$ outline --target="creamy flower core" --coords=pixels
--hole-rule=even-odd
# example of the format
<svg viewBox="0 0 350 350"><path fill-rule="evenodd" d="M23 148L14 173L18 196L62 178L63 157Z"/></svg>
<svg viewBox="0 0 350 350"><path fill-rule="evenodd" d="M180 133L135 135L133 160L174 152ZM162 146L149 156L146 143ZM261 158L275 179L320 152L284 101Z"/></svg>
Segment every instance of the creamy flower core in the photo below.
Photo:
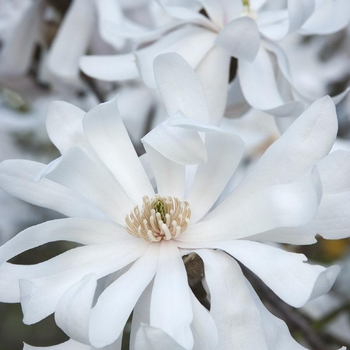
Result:
<svg viewBox="0 0 350 350"><path fill-rule="evenodd" d="M162 240L169 240L177 237L187 229L190 217L191 217L191 211L188 202L179 200L178 198L167 196L169 197L161 197L157 194L154 199L150 200L148 196L143 197L142 211L137 205L134 209L125 219L127 232L133 236L142 238L148 242L158 242Z"/></svg>

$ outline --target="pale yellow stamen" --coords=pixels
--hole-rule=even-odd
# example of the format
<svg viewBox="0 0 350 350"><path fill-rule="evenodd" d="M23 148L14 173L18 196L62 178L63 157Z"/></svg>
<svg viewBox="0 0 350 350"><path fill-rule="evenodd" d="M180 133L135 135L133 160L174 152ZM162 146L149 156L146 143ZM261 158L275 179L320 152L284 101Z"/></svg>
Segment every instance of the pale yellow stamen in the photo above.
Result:
<svg viewBox="0 0 350 350"><path fill-rule="evenodd" d="M162 240L169 240L177 237L187 229L191 215L191 211L188 202L179 200L178 198L167 196L169 197L161 197L158 195L151 201L147 195L143 199L142 211L137 205L134 209L125 219L127 232L133 236L142 238L148 242L158 242Z"/></svg>

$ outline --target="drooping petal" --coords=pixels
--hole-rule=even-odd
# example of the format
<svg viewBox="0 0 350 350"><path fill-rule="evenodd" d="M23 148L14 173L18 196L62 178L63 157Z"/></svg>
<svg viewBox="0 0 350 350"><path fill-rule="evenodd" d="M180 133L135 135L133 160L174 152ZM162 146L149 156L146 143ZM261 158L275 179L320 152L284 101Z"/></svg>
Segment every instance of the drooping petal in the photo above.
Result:
<svg viewBox="0 0 350 350"><path fill-rule="evenodd" d="M73 147L66 152L57 166L51 171L45 175L45 177L70 189L76 192L98 206L106 215L121 225L124 225L126 216L134 206L130 199L128 198L120 184L113 178L106 168L94 162L79 148Z"/></svg>
<svg viewBox="0 0 350 350"><path fill-rule="evenodd" d="M79 79L79 58L86 52L91 39L95 24L95 12L94 3L89 0L74 0L65 16L58 32L52 44L47 61L48 68L53 74L69 84L76 84ZM69 45L69 49L67 51L67 44Z"/></svg>
<svg viewBox="0 0 350 350"><path fill-rule="evenodd" d="M208 154L208 158L207 162L199 165L194 178L193 183L186 198L191 207L191 224L195 223L203 217L213 205L220 195L234 172L242 156L244 148L242 140L237 136L233 134L221 132L206 132L205 144Z"/></svg>
<svg viewBox="0 0 350 350"><path fill-rule="evenodd" d="M50 139L62 154L71 147L75 146L80 148L89 153L91 149L85 137L82 125L82 120L85 112L79 108L73 105L63 101L52 101L49 107L46 122L46 127Z"/></svg>
<svg viewBox="0 0 350 350"><path fill-rule="evenodd" d="M157 85L168 114L168 116L171 116L179 110L187 116L190 117L195 118L204 122L208 123L210 119L209 111L203 90L200 82L196 74L189 64L179 54L173 53L167 53L157 56L154 60L154 74Z"/></svg>
<svg viewBox="0 0 350 350"><path fill-rule="evenodd" d="M304 262L307 261L306 255L293 253L261 243L241 240L231 242L213 243L213 247L223 250L238 260L253 272L274 292L283 300L287 303L295 307L300 307L306 304L307 301L314 299L323 294L328 292L340 271L339 266L333 266L327 269L318 265L311 265Z"/></svg>
<svg viewBox="0 0 350 350"><path fill-rule="evenodd" d="M93 273L99 278L103 277L122 268L142 255L147 248L148 244L139 240L135 245L135 240L128 240L115 243L111 243L80 247L70 250L47 261L37 265L36 272L40 277L28 280L26 276L18 276L24 278L20 282L21 303L24 316L23 322L27 324L31 324L39 321L54 312L58 302L64 293L74 284L81 280L85 275Z"/></svg>
<svg viewBox="0 0 350 350"><path fill-rule="evenodd" d="M336 137L337 129L337 119L334 105L330 97L328 96L318 100L307 109L288 129L278 140L271 145L261 158L255 167L225 201L220 206L217 211L226 210L236 203L257 191L272 185L287 183L293 181L315 164L318 161L327 155L331 149ZM214 211L211 216L215 215Z"/></svg>
<svg viewBox="0 0 350 350"><path fill-rule="evenodd" d="M220 32L214 43L219 46L232 56L240 60L245 60L251 62L253 61L258 53L260 45L260 34L255 20L247 16L245 16L236 19L227 24Z"/></svg>
<svg viewBox="0 0 350 350"><path fill-rule="evenodd" d="M139 204L145 195L154 196L154 191L140 162L119 114L116 97L115 99L99 105L88 112L85 116L83 122L84 131L90 143L97 154L103 162L112 173L120 184L128 196L134 203Z"/></svg>
<svg viewBox="0 0 350 350"><path fill-rule="evenodd" d="M150 318L150 326L162 329L173 338L182 346L186 349L192 349L193 345L193 336L190 327L193 317L191 301L186 271L179 250L172 240L159 242L160 248L157 272L154 283L151 301Z"/></svg>
<svg viewBox="0 0 350 350"><path fill-rule="evenodd" d="M199 79L205 95L209 110L210 119L210 123L216 125L221 121L225 110L227 99L227 87L229 79L230 60L231 56L218 46L214 46L207 54L197 67L196 69L196 73ZM218 71L217 67L221 67Z"/></svg>
<svg viewBox="0 0 350 350"><path fill-rule="evenodd" d="M141 76L146 85L152 88L156 88L156 85L153 68L153 62L155 57L160 54L170 52L175 52L179 54L189 63L191 67L195 69L207 53L213 47L216 36L214 32L208 30L200 27L184 26L166 35L155 43L143 49L136 51L137 63ZM194 41L197 45L192 45Z"/></svg>
<svg viewBox="0 0 350 350"><path fill-rule="evenodd" d="M266 342L262 322L259 311L252 299L246 284L246 280L239 266L233 259L223 252L206 250L199 250L195 252L203 259L205 270L205 278L210 292L211 300L211 304L210 313L214 320L218 333L219 343L217 349L233 349L246 350L257 349L266 350L270 348Z"/></svg>
<svg viewBox="0 0 350 350"><path fill-rule="evenodd" d="M137 301L156 273L159 248L159 244L151 244L146 252L132 265L130 269L109 286L105 290L100 296L96 304L91 312L90 327L89 331L91 344L96 347L102 347L111 343L117 339L122 331L129 316Z"/></svg>
<svg viewBox="0 0 350 350"><path fill-rule="evenodd" d="M60 344L52 346L42 347L32 346L24 343L24 345L23 350L92 350L92 348L90 345L86 345L75 341L71 339L61 344Z"/></svg>
<svg viewBox="0 0 350 350"><path fill-rule="evenodd" d="M8 160L0 164L0 187L10 194L27 202L40 206L55 210L65 215L75 217L83 217L99 219L106 219L106 217L97 206L73 191L65 187L50 180L43 178L39 181L34 180L44 169L45 165L40 163L24 160Z"/></svg>
<svg viewBox="0 0 350 350"><path fill-rule="evenodd" d="M288 184L270 186L265 189L250 196L240 202L231 202L231 207L226 207L221 204L214 210L215 215L211 216L210 214L202 221L190 226L186 231L176 239L180 241L199 243L204 241L231 240L247 237L275 228L301 226L311 221L316 215L321 197L322 189L317 172L313 171L312 174L306 174L296 181Z"/></svg>
<svg viewBox="0 0 350 350"><path fill-rule="evenodd" d="M110 55L106 56L102 55L93 56L95 55L85 56L81 56L79 65L82 71L87 75L94 78L106 81L122 81L136 79L140 76L137 68L135 56L132 54L121 54L119 55Z"/></svg>

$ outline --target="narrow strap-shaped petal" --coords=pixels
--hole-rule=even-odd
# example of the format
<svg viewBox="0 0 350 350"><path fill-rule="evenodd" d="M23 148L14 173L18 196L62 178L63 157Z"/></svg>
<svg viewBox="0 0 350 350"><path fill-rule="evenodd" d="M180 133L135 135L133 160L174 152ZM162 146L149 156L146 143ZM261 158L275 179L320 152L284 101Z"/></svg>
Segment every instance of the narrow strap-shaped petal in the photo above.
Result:
<svg viewBox="0 0 350 350"><path fill-rule="evenodd" d="M75 217L85 217L99 219L107 219L100 209L95 205L73 191L65 187L50 180L44 178L39 181L35 180L38 174L44 170L45 165L40 163L24 160L8 160L0 163L0 187L10 194L27 202L40 206L55 210L65 215Z"/></svg>
<svg viewBox="0 0 350 350"><path fill-rule="evenodd" d="M122 331L129 316L137 301L156 273L159 248L159 244L151 244L146 252L132 265L130 269L109 286L105 290L99 297L97 302L91 312L89 331L91 344L97 348L105 346L111 343L117 339Z"/></svg>
<svg viewBox="0 0 350 350"><path fill-rule="evenodd" d="M307 301L314 299L323 294L328 292L340 271L339 266L333 266L329 268L325 268L319 265L314 265L306 264L307 258L302 254L293 253L261 243L249 241L238 240L233 242L213 243L212 248L222 249L238 260L253 272L273 291L283 300L287 303L295 307L300 307L306 304Z"/></svg>
<svg viewBox="0 0 350 350"><path fill-rule="evenodd" d="M84 131L90 143L99 157L115 177L131 200L135 203L139 204L145 195L154 196L154 191L140 162L126 130L119 113L117 103L117 98L91 109L85 116L83 122Z"/></svg>
<svg viewBox="0 0 350 350"><path fill-rule="evenodd" d="M212 317L207 309L202 305L191 291L191 297L193 313L193 321L191 327L194 339L194 345L193 350L208 350L217 349L218 341L218 334L214 319Z"/></svg>
<svg viewBox="0 0 350 350"><path fill-rule="evenodd" d="M161 241L157 272L154 283L151 302L150 317L150 326L162 329L173 338L182 346L186 349L192 349L193 345L193 336L190 327L193 317L191 301L187 279L187 276L183 261L179 251L174 242L170 241Z"/></svg>
<svg viewBox="0 0 350 350"><path fill-rule="evenodd" d="M179 54L173 53L166 53L156 57L154 61L154 72L157 85L169 117L174 114L179 110L186 115L208 123L210 119L209 111L203 90L200 82L196 74L189 64Z"/></svg>
<svg viewBox="0 0 350 350"><path fill-rule="evenodd" d="M134 206L132 202L128 197L121 186L115 178L113 178L106 168L92 161L83 151L75 147L71 147L62 157L59 163L55 168L43 176L66 187L76 192L98 206L108 217L114 220L121 225L125 225L125 216L132 210Z"/></svg>
<svg viewBox="0 0 350 350"><path fill-rule="evenodd" d="M205 277L211 296L211 304L210 313L214 320L217 328L219 341L217 348L221 350L227 349L248 350L255 349L268 350L269 348L266 342L263 326L259 311L252 299L246 284L246 281L240 268L233 258L220 251L200 250L195 252L203 259L205 270Z"/></svg>
<svg viewBox="0 0 350 350"><path fill-rule="evenodd" d="M205 241L228 240L238 239L247 237L275 228L301 226L309 222L316 216L322 193L322 189L317 172L310 174L306 174L297 181L288 184L271 186L255 194L240 202L232 202L230 208L224 206L221 211L222 203L214 210L216 214L209 218L190 226L186 231L176 239L180 241L199 243Z"/></svg>
<svg viewBox="0 0 350 350"><path fill-rule="evenodd" d="M86 245L114 242L122 240L135 240L132 236L127 233L124 228L109 222L97 220L81 218L68 218L49 221L26 229L19 233L13 238L0 247L0 264L23 252L47 243L57 241L68 241Z"/></svg>
<svg viewBox="0 0 350 350"><path fill-rule="evenodd" d="M260 189L265 188L270 185L292 182L303 173L328 154L332 147L337 134L337 120L335 108L331 98L328 96L318 100L307 109L288 129L278 140L271 145L261 158L255 167L225 201L220 206L220 210L231 207L235 201L239 201Z"/></svg>
<svg viewBox="0 0 350 350"><path fill-rule="evenodd" d="M121 241L117 243L111 243L80 247L68 251L39 265L36 273L45 276L28 280L26 276L21 276L20 285L21 301L24 317L23 321L27 324L35 323L53 313L61 297L72 285L76 283L87 274L94 273L98 279L111 273L115 272L134 261L145 252L148 246L145 241L144 243L139 240L139 242L131 241Z"/></svg>
<svg viewBox="0 0 350 350"><path fill-rule="evenodd" d="M157 187L157 193L163 196L172 196L176 197L180 199L184 198L185 190L185 180L186 182L185 173L185 166L181 164L172 161L164 156L152 147L143 139L143 145L146 150L148 158L155 176ZM147 139L149 140L149 136Z"/></svg>

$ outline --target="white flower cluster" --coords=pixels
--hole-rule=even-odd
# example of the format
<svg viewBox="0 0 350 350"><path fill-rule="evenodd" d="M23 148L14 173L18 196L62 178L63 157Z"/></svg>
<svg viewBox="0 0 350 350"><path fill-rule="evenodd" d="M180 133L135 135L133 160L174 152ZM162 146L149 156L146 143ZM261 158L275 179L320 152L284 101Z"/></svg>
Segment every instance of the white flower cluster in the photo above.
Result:
<svg viewBox="0 0 350 350"><path fill-rule="evenodd" d="M269 311L259 297L254 278L285 303L298 308L329 291L340 271L338 266L325 267L307 263L306 255L285 250L285 245L309 245L317 242L316 235L332 240L350 237L350 152L343 150L331 151L337 137L338 125L335 105L348 95L346 88L335 97L312 98L303 92L290 71L288 57L279 43L294 33L305 35L326 35L344 30L350 24L350 0L344 0L196 0L72 0L67 11L49 6L50 1L6 1L0 2L0 75L4 80L27 73L35 47L39 42L43 52L38 64L38 77L62 92L84 88L91 94L96 87L92 78L110 82L96 86L112 95L119 91L120 96L95 106L86 113L68 102L53 101L48 111L46 125L48 136L61 155L47 165L29 160L4 160L0 165L0 187L11 195L33 204L54 210L66 216L27 228L0 247L0 302L21 303L25 324L37 323L53 313L57 324L70 338L67 342L49 347L23 346L27 350L121 350L127 324L131 326L129 350L299 350L307 349L292 337L286 324ZM56 240L77 243L77 247L33 266L14 264L8 260L26 251ZM40 25L49 19L54 23L60 23L50 44L44 40ZM123 104L124 94L128 94L125 111L134 117L125 126L118 106ZM145 153L138 157L133 141L141 136ZM275 118L283 134L279 136L266 113ZM249 131L233 118L247 118ZM259 113L259 121L249 115L251 109ZM147 119L152 110L155 118Z"/></svg>

